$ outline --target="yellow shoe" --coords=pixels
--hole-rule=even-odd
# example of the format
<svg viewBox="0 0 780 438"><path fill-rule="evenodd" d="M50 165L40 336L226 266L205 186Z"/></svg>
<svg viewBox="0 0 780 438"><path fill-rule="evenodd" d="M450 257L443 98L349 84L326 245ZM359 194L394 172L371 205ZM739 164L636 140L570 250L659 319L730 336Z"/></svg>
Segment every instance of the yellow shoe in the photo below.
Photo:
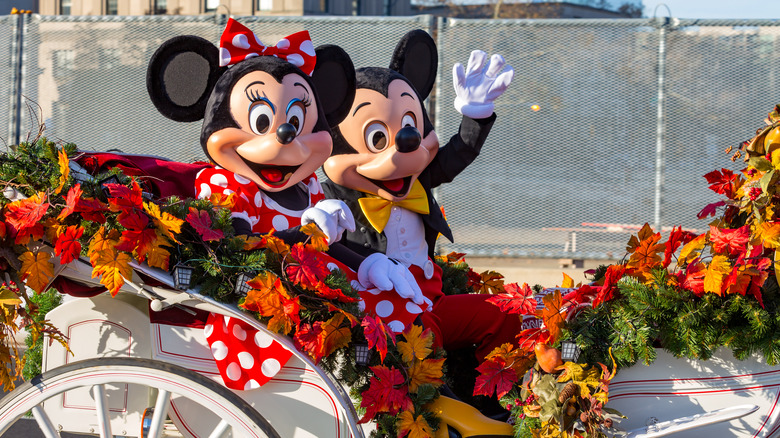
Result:
<svg viewBox="0 0 780 438"><path fill-rule="evenodd" d="M475 408L465 403L446 396L440 396L427 407L442 420L434 438L488 438L513 437L513 428L509 424L491 419L485 416Z"/></svg>

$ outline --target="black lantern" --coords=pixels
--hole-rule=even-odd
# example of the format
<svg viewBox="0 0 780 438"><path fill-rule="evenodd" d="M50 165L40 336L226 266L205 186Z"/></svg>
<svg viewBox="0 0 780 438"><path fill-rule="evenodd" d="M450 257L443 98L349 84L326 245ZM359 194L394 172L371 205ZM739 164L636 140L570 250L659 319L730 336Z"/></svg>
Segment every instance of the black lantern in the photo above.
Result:
<svg viewBox="0 0 780 438"><path fill-rule="evenodd" d="M564 340L561 344L561 357L563 361L568 362L576 362L581 354L581 348L572 340Z"/></svg>
<svg viewBox="0 0 780 438"><path fill-rule="evenodd" d="M251 288L247 283L247 282L252 280L257 274L254 272L250 271L248 272L244 272L239 275L236 281L235 287L234 291L236 295L241 296L246 296Z"/></svg>
<svg viewBox="0 0 780 438"><path fill-rule="evenodd" d="M356 362L358 365L365 366L369 363L371 350L370 352L369 348L367 343L355 343Z"/></svg>
<svg viewBox="0 0 780 438"><path fill-rule="evenodd" d="M99 181L99 184L103 192L107 198L110 197L110 191L106 185L109 184L117 184L121 183L117 175L111 175Z"/></svg>
<svg viewBox="0 0 780 438"><path fill-rule="evenodd" d="M180 263L173 267L172 273L174 282L174 288L181 290L186 290L190 286L191 282L192 275L195 269L193 268L181 263Z"/></svg>

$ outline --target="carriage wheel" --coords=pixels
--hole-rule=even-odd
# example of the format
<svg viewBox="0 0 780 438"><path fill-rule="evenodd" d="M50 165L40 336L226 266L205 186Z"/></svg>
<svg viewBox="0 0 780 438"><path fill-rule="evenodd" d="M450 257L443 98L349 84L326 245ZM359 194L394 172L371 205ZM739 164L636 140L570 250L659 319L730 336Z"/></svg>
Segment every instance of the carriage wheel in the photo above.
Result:
<svg viewBox="0 0 780 438"><path fill-rule="evenodd" d="M20 385L0 401L0 437L6 432L12 424L30 412L46 438L56 438L60 435L43 408L43 402L73 389L88 388L93 396L98 427L94 435L103 438L110 438L119 433L111 430L106 385L117 384L139 385L151 389L150 394L156 394L153 413L146 438L158 438L163 436L163 428L171 397L176 396L196 403L215 414L221 420L212 431L203 431L205 436L217 438L230 436L229 431L235 437L258 437L279 438L278 434L263 416L237 395L225 387L190 370L168 363L139 358L94 358L65 365L48 371Z"/></svg>

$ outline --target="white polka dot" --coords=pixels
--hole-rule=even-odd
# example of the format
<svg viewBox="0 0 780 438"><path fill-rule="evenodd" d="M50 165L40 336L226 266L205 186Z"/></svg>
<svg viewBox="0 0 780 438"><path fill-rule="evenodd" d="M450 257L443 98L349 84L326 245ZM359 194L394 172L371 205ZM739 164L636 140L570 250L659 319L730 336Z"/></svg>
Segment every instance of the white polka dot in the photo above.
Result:
<svg viewBox="0 0 780 438"><path fill-rule="evenodd" d="M253 52L248 54L244 57L245 60L250 59L256 57L260 56L259 55L258 53Z"/></svg>
<svg viewBox="0 0 780 438"><path fill-rule="evenodd" d="M225 66L229 64L232 57L230 53L227 49L223 47L224 48L220 48L220 66Z"/></svg>
<svg viewBox="0 0 780 438"><path fill-rule="evenodd" d="M242 368L249 370L254 366L254 357L249 353L245 351L241 351L237 356L240 364Z"/></svg>
<svg viewBox="0 0 780 438"><path fill-rule="evenodd" d="M239 340L242 341L246 339L247 335L246 331L243 329L238 325L234 325L233 328L232 332L234 337Z"/></svg>
<svg viewBox="0 0 780 438"><path fill-rule="evenodd" d="M394 320L387 324L390 329L395 333L399 333L403 332L405 328L402 322L401 322L397 320Z"/></svg>
<svg viewBox="0 0 780 438"><path fill-rule="evenodd" d="M228 326L230 319L230 317L223 317L223 324L222 328L224 333L228 333Z"/></svg>
<svg viewBox="0 0 780 438"><path fill-rule="evenodd" d="M273 377L281 370L281 365L276 359L270 358L263 361L261 366L261 370L264 375L268 377Z"/></svg>
<svg viewBox="0 0 780 438"><path fill-rule="evenodd" d="M220 361L226 358L228 354L228 349L225 343L221 341L216 341L211 345L211 349L212 355L216 361Z"/></svg>
<svg viewBox="0 0 780 438"><path fill-rule="evenodd" d="M299 67L303 66L304 62L303 58L300 54L294 53L293 54L289 54L286 59L288 62L298 67Z"/></svg>
<svg viewBox="0 0 780 438"><path fill-rule="evenodd" d="M366 305L364 300L362 299L360 299L358 303L358 307L360 312L365 312Z"/></svg>
<svg viewBox="0 0 780 438"><path fill-rule="evenodd" d="M236 181L240 184L244 184L243 185L251 183L251 180L244 177L240 175L236 174L235 173L234 177Z"/></svg>
<svg viewBox="0 0 780 438"><path fill-rule="evenodd" d="M422 313L422 308L418 305L410 301L406 303L406 311L412 314L417 314Z"/></svg>
<svg viewBox="0 0 780 438"><path fill-rule="evenodd" d="M225 188L226 188L228 184L228 180L227 179L224 175L220 174L214 174L210 179L210 183L213 185L219 186Z"/></svg>
<svg viewBox="0 0 780 438"><path fill-rule="evenodd" d="M237 381L241 376L241 369L237 363L233 362L226 367L225 373L230 380Z"/></svg>
<svg viewBox="0 0 780 438"><path fill-rule="evenodd" d="M338 265L335 263L332 262L327 264L327 268L329 271L333 271L339 269Z"/></svg>
<svg viewBox="0 0 780 438"><path fill-rule="evenodd" d="M256 389L260 387L259 383L253 379L250 379L250 380L246 382L244 389L245 390L247 390Z"/></svg>
<svg viewBox="0 0 780 438"><path fill-rule="evenodd" d="M211 324L206 324L204 327L204 334L206 338L209 338L213 332L213 325Z"/></svg>
<svg viewBox="0 0 780 438"><path fill-rule="evenodd" d="M286 49L290 47L290 41L285 38L283 39L281 39L276 45L277 48L282 49Z"/></svg>
<svg viewBox="0 0 780 438"><path fill-rule="evenodd" d="M267 334L261 331L259 331L255 334L254 338L256 345L261 348L266 348L273 344L273 338Z"/></svg>
<svg viewBox="0 0 780 438"><path fill-rule="evenodd" d="M315 56L315 53L316 55L315 49L311 40L305 40L300 46L300 50L310 56Z"/></svg>
<svg viewBox="0 0 780 438"><path fill-rule="evenodd" d="M233 37L232 42L233 46L243 49L248 49L250 46L246 35L244 34L238 34Z"/></svg>
<svg viewBox="0 0 780 438"><path fill-rule="evenodd" d="M259 191L255 194L254 198L254 202L255 206L260 207L262 207L263 204L262 197L261 193Z"/></svg>
<svg viewBox="0 0 780 438"><path fill-rule="evenodd" d="M228 196L235 193L233 190L229 189L224 189L223 192L224 195Z"/></svg>
<svg viewBox="0 0 780 438"><path fill-rule="evenodd" d="M368 289L367 292L375 296L380 294L382 292L379 289L375 288L371 289Z"/></svg>
<svg viewBox="0 0 780 438"><path fill-rule="evenodd" d="M393 313L394 309L393 305L389 300L384 300L379 302L376 306L376 312L379 317L383 318L387 317Z"/></svg>
<svg viewBox="0 0 780 438"><path fill-rule="evenodd" d="M210 198L211 194L212 194L211 189L209 185L205 183L200 184L200 189L198 197L202 199L209 198Z"/></svg>
<svg viewBox="0 0 780 438"><path fill-rule="evenodd" d="M288 220L285 216L281 215L276 215L272 220L272 224L274 229L278 231L285 230L289 228L289 224Z"/></svg>

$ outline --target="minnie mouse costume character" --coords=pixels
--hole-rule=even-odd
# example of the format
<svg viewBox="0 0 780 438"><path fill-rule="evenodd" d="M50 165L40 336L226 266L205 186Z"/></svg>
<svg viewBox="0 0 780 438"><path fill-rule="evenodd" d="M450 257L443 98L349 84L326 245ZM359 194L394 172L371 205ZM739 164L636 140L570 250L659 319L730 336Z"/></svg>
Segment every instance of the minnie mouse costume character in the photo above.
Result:
<svg viewBox="0 0 780 438"><path fill-rule="evenodd" d="M314 172L330 155L333 142L329 127L338 124L347 114L353 102L355 90L354 68L348 55L340 47L328 45L314 49L307 32L299 32L283 39L274 46L264 46L248 28L230 18L218 48L203 38L192 36L180 36L163 43L150 60L147 76L147 87L152 101L162 114L175 121L190 122L202 119L201 144L205 153L215 165L200 171L195 180L195 196L205 199L216 193L233 196L232 218L236 234L268 233L275 229L276 235L290 244L303 241L308 237L298 230L302 224L313 222L325 233L331 246L328 253L318 255L339 266L350 278L356 270L361 277L375 279L371 286L406 291L408 295L419 289L406 268L386 258L372 258L370 262L337 242L344 231L354 229L354 221L348 208L340 201L326 200ZM223 320L221 315L211 314L205 327L206 335L225 384L232 389L252 389L271 379L292 354L276 342L269 342L236 321ZM253 361L241 360L243 352L251 354Z"/></svg>
<svg viewBox="0 0 780 438"><path fill-rule="evenodd" d="M494 348L506 342L513 342L515 335L521 331L521 321L517 316L504 314L483 295L443 296L441 270L432 260L435 241L439 233L452 241L452 233L431 191L435 187L451 181L476 158L496 118L493 101L505 91L514 73L510 66L504 72L504 59L495 54L486 65L486 53L479 51L472 52L467 69L458 64L454 68L456 108L463 116L459 131L440 149L437 136L422 104L433 87L438 59L434 40L425 32L418 29L405 35L397 45L389 68L370 67L358 69L356 98L348 115L334 131L334 152L322 168L330 180L323 184L327 197L344 201L352 211L356 222L356 229L347 232L343 241L346 246L363 255L382 253L408 267L415 276L424 296L433 303L432 310L422 314L423 324L433 330L438 344L448 349L477 344L477 355L480 362Z"/></svg>

